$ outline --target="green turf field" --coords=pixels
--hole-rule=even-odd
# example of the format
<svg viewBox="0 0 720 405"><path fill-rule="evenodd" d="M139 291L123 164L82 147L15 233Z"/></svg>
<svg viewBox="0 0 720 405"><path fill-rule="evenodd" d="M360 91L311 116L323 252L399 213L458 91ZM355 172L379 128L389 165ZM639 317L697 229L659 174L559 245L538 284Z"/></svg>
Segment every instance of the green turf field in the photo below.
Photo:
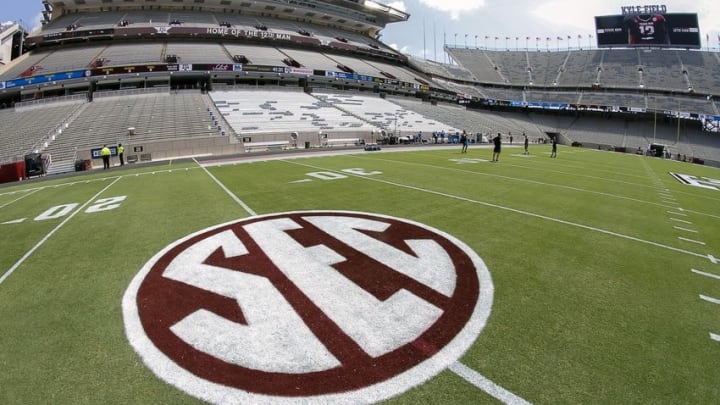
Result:
<svg viewBox="0 0 720 405"><path fill-rule="evenodd" d="M560 148L558 159L549 158L549 146L531 146L531 156L521 156L521 149L505 148L498 163L490 163L491 150L475 148L462 155L460 149L420 148L414 151L376 152L295 158L288 154L276 160L200 165L187 163L109 171L0 188L0 404L197 403L201 402L155 376L129 344L124 325L122 299L132 279L154 255L175 241L212 226L255 215L314 210L367 212L409 220L438 229L465 243L485 262L492 278L494 297L486 327L458 362L511 396L505 397L464 379L453 368L389 400L397 404L530 402L539 404L616 403L708 404L720 402L720 262L720 192L720 170L673 161L581 149ZM671 171L701 180L704 188L683 184L670 175Z"/></svg>

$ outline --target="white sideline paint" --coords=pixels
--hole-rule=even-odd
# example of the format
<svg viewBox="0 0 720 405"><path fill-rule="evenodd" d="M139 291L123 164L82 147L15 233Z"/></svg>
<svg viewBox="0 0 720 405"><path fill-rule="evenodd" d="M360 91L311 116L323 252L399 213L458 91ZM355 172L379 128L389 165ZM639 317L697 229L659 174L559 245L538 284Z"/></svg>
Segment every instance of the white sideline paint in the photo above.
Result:
<svg viewBox="0 0 720 405"><path fill-rule="evenodd" d="M687 232L694 233L700 233L696 230L694 230L681 227L675 226L674 225L674 229L675 229Z"/></svg>
<svg viewBox="0 0 720 405"><path fill-rule="evenodd" d="M251 216L257 216L256 212L253 210L244 202L231 191L213 175L209 171L206 167L202 165L193 157L193 160L199 167L203 169L208 176L212 179L236 202Z"/></svg>
<svg viewBox="0 0 720 405"><path fill-rule="evenodd" d="M0 209L1 209L16 202L21 200L35 193L40 190L39 188L33 190L14 200L8 202L4 204L0 205Z"/></svg>
<svg viewBox="0 0 720 405"><path fill-rule="evenodd" d="M720 275L716 274L709 273L701 271L694 269L691 270L691 271L696 274L708 277L713 278L720 280Z"/></svg>
<svg viewBox="0 0 720 405"><path fill-rule="evenodd" d="M531 403L521 398L509 391L501 387L460 362L456 362L449 367L450 370L470 383L503 403L513 405L529 405Z"/></svg>
<svg viewBox="0 0 720 405"><path fill-rule="evenodd" d="M88 200L68 216L33 247L6 272L0 277L0 285L38 249L77 214L83 210L92 202L98 198L103 193L113 186L116 182L120 180L120 177L118 177L108 185Z"/></svg>
<svg viewBox="0 0 720 405"><path fill-rule="evenodd" d="M705 246L707 244L704 242L695 240L682 237L678 237L679 240L691 243L693 243Z"/></svg>
<svg viewBox="0 0 720 405"><path fill-rule="evenodd" d="M365 176L361 176L345 173L351 176L371 181L426 193L445 197L457 200L498 209L518 214L532 217L562 224L633 241L644 244L700 258L707 259L708 255L689 251L684 249L674 247L607 230L547 216L522 210L459 196L423 188ZM287 160L282 161L287 163L312 168L318 170L332 172L338 172L334 170L312 165L295 162Z"/></svg>
<svg viewBox="0 0 720 405"><path fill-rule="evenodd" d="M720 342L720 335L712 333L710 333L710 338L715 341L718 342Z"/></svg>
<svg viewBox="0 0 720 405"><path fill-rule="evenodd" d="M687 217L687 214L686 214L679 212L670 211L666 211L668 214L680 216L685 217Z"/></svg>
<svg viewBox="0 0 720 405"><path fill-rule="evenodd" d="M686 224L692 224L692 222L678 219L676 218L670 218L670 220Z"/></svg>
<svg viewBox="0 0 720 405"><path fill-rule="evenodd" d="M701 299L707 302L720 305L720 299L718 299L710 297L703 295L699 295L700 299Z"/></svg>

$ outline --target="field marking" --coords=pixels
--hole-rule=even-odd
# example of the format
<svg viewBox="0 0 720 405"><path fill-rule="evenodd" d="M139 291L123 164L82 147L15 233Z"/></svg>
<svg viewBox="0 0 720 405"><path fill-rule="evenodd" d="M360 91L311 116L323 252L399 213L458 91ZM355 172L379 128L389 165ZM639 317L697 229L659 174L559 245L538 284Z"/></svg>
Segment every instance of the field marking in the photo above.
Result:
<svg viewBox="0 0 720 405"><path fill-rule="evenodd" d="M455 373L478 388L492 396L508 404L515 405L531 404L526 401L489 380L470 368L457 362L456 362L448 368ZM214 176L203 166L193 159L211 178L237 202L253 216L257 215L254 211L241 200ZM356 177L365 178L362 176L356 175L349 173L347 174ZM306 166L311 167L310 165L301 164L301 166ZM288 162L285 160L279 160L282 162Z"/></svg>
<svg viewBox="0 0 720 405"><path fill-rule="evenodd" d="M696 274L701 275L707 277L714 278L720 280L720 275L716 274L710 273L705 272L694 269L691 270L691 271Z"/></svg>
<svg viewBox="0 0 720 405"><path fill-rule="evenodd" d="M712 333L710 333L710 338L715 341L718 342L720 342L720 335Z"/></svg>
<svg viewBox="0 0 720 405"><path fill-rule="evenodd" d="M699 298L707 302L720 305L720 299L718 299L710 297L703 295L699 295Z"/></svg>
<svg viewBox="0 0 720 405"><path fill-rule="evenodd" d="M714 264L718 264L718 258L715 258L712 254L708 254L708 259Z"/></svg>
<svg viewBox="0 0 720 405"><path fill-rule="evenodd" d="M388 163L404 164L440 169L477 175L488 177L498 178L550 187L554 187L558 188L615 198L650 205L667 208L676 208L655 202L644 200L608 193L559 184L543 182L536 180L525 179L489 173L461 169L453 167L439 166L413 162L408 162L383 159L369 158L361 156L350 156L361 159L376 160ZM698 213L700 215L713 215L708 214ZM720 219L720 215L716 218Z"/></svg>
<svg viewBox="0 0 720 405"><path fill-rule="evenodd" d="M348 157L352 157L365 160L374 160L383 162L409 165L432 168L484 176L489 177L499 178L521 182L565 189L599 195L641 203L655 206L675 209L681 211L709 217L720 220L720 216L698 211L689 210L678 207L670 206L655 202L614 194L585 189L559 184L550 183L495 174L467 170L454 167L440 166L422 163L373 158L354 154Z"/></svg>
<svg viewBox="0 0 720 405"><path fill-rule="evenodd" d="M231 191L211 173L210 173L208 169L202 165L193 157L193 161L217 184L237 203L251 216L255 216L258 214L253 210L244 202Z"/></svg>
<svg viewBox="0 0 720 405"><path fill-rule="evenodd" d="M522 215L562 224L628 240L687 255L707 259L709 255L698 253L675 247L670 246L607 230L544 215L518 209L487 202L428 189L381 179L344 173L349 176L389 185L444 197L474 204L490 207ZM285 162L290 164L308 167L319 170L341 173L336 170L286 160Z"/></svg>
<svg viewBox="0 0 720 405"><path fill-rule="evenodd" d="M97 193L82 205L69 215L34 246L20 259L8 270L0 277L0 285L12 274L38 249L51 237L87 206L115 184L122 177L117 177L115 180Z"/></svg>
<svg viewBox="0 0 720 405"><path fill-rule="evenodd" d="M552 165L552 167L562 167L575 170L582 169L586 169L591 166L596 171L616 175L620 174L624 177L631 178L646 179L645 176L623 173L619 173L616 171L607 170L607 165L594 162L583 161L581 164L573 164L578 162L565 160L557 161L551 160L540 159L533 162L542 165Z"/></svg>
<svg viewBox="0 0 720 405"><path fill-rule="evenodd" d="M5 207L23 199L35 193L41 189L35 189L19 197L14 200L8 202L2 205L0 205L0 209L5 208Z"/></svg>
<svg viewBox="0 0 720 405"><path fill-rule="evenodd" d="M39 187L35 187L24 190L20 190L6 193L0 193L0 196L9 195L21 192L39 191L51 188L56 188L65 186L69 186L79 184L88 184L91 182L100 182L122 177L123 176L114 176L110 177L105 177L96 179L75 181L66 183L62 183L55 185L48 185Z"/></svg>
<svg viewBox="0 0 720 405"><path fill-rule="evenodd" d="M546 164L556 168L566 168L572 170L587 169L587 165L574 165L562 164L569 162L565 160L561 161L551 160L539 159L534 161L534 163ZM632 183L620 180L616 180L584 175L579 175L562 171L544 168L540 168L540 170L550 171L568 175L576 175L581 177L585 177L608 180L629 184L636 185L647 188L652 188L655 186L641 183ZM616 171L605 170L595 167L596 171L615 175L619 174L624 177L628 178L647 179L643 176L620 173ZM511 165L523 168L532 169L538 169L537 165L531 167L514 164L509 164ZM550 151L545 153L549 155ZM594 167L599 165L590 165Z"/></svg>
<svg viewBox="0 0 720 405"><path fill-rule="evenodd" d="M675 218L670 218L671 221L674 221L686 224L688 224L692 225L693 223L689 221L679 219Z"/></svg>
<svg viewBox="0 0 720 405"><path fill-rule="evenodd" d="M20 219L8 221L1 223L1 225L3 225L18 224L23 222L28 218L22 218Z"/></svg>
<svg viewBox="0 0 720 405"><path fill-rule="evenodd" d="M505 404L518 405L532 404L509 391L496 384L469 367L459 362L455 362L448 368L453 372L471 384L485 392Z"/></svg>
<svg viewBox="0 0 720 405"><path fill-rule="evenodd" d="M669 211L665 211L669 214L679 216L686 217L689 215L679 212Z"/></svg>
<svg viewBox="0 0 720 405"><path fill-rule="evenodd" d="M704 242L695 240L682 237L678 237L679 240L691 243L702 245L706 245L706 243Z"/></svg>
<svg viewBox="0 0 720 405"><path fill-rule="evenodd" d="M699 233L699 231L685 228L676 226L674 226L674 230L675 229L687 232L694 233Z"/></svg>

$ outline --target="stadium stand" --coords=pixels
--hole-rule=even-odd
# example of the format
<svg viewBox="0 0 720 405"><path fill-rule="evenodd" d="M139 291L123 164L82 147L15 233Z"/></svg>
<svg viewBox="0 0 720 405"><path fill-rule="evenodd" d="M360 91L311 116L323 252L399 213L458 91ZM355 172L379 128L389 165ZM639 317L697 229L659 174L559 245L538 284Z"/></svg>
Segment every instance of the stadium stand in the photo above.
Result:
<svg viewBox="0 0 720 405"><path fill-rule="evenodd" d="M26 153L43 151L45 142L52 142L52 138L58 136L59 130L63 129L64 125L76 110L82 106L81 101L75 102L56 103L52 105L21 108L14 110L8 109L0 110L0 139L2 146L0 150L0 162L14 161L22 157Z"/></svg>
<svg viewBox="0 0 720 405"><path fill-rule="evenodd" d="M402 134L432 133L434 131L456 132L459 130L447 124L428 117L379 97L372 97L351 93L315 93L318 98L363 120L370 123L376 128L384 129L387 133Z"/></svg>
<svg viewBox="0 0 720 405"><path fill-rule="evenodd" d="M211 64L232 63L232 58L221 44L201 42L202 43L168 43L166 50L166 54L177 55L179 63L207 63Z"/></svg>
<svg viewBox="0 0 720 405"><path fill-rule="evenodd" d="M125 143L133 142L138 143L187 138L218 136L218 131L211 121L200 94L194 92L135 94L124 92L111 92L107 94L97 93L94 102L85 104L82 111L44 151L51 154L55 163L59 164L64 161L74 161L77 150L96 148L104 144ZM135 128L131 138L128 128Z"/></svg>
<svg viewBox="0 0 720 405"><path fill-rule="evenodd" d="M129 126L136 128L135 141L170 145L179 139L216 138L226 132L225 143L239 143L238 151L296 146L326 132L328 138L316 139L316 146L356 143L368 138L368 133L407 134L432 131L517 134L540 138L556 132L576 142L624 148L646 145L651 139L673 144L674 149L720 162L717 141L699 129L701 115L720 115L716 98L720 90L720 57L718 53L680 49L496 50L448 47L449 64L399 54L381 42L377 34L389 23L407 20L407 15L319 1L311 8L298 2L270 14L263 4L247 2L240 7L207 3L193 9L172 1L158 0L159 7L138 7L126 2L107 8L98 0L87 0L58 11L42 29L26 38L29 51L0 71L0 107L19 107L1 112L8 123L0 135L2 158L11 159L38 148L53 155L55 161L72 160L75 152L84 153L103 141L127 139ZM32 135L17 136L29 110L48 111L52 124L30 128ZM648 135L648 120L655 112L670 123ZM680 135L672 130L678 113L682 118ZM288 140L290 133L298 132L301 137Z"/></svg>
<svg viewBox="0 0 720 405"><path fill-rule="evenodd" d="M275 134L286 137L293 132L317 133L320 131L330 133L368 133L377 128L353 115L335 107L331 104L302 92L299 88L293 89L280 89L276 91L260 90L213 91L211 96L219 111L238 135L243 136L258 134Z"/></svg>

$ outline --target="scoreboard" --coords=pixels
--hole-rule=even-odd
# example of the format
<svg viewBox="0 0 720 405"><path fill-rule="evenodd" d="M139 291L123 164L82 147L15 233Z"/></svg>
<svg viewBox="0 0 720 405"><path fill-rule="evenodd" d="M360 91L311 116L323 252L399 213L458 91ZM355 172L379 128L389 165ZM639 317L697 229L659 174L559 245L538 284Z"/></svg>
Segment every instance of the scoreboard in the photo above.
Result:
<svg viewBox="0 0 720 405"><path fill-rule="evenodd" d="M700 49L700 35L697 14L687 13L670 13L654 12L652 13L630 13L622 15L612 15L595 17L597 42L599 48L618 47L667 47Z"/></svg>

